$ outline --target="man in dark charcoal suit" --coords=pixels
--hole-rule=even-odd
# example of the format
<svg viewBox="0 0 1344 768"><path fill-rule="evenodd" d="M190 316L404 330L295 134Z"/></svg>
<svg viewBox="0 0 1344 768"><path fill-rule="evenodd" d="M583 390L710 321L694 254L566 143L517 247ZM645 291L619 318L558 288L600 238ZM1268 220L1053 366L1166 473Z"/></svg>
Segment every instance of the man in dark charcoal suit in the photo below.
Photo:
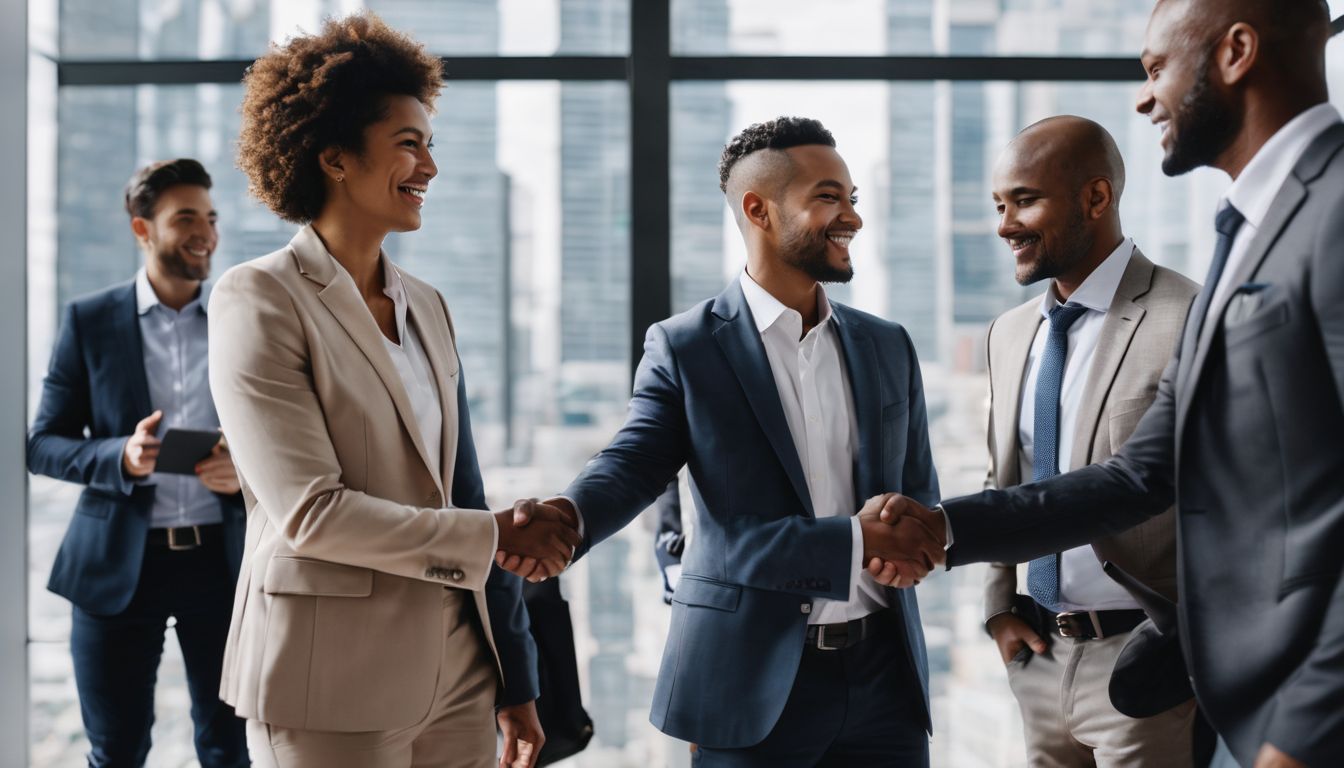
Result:
<svg viewBox="0 0 1344 768"><path fill-rule="evenodd" d="M1154 404L1115 458L1049 480L943 502L953 541L949 565L985 560L1025 561L1131 527L1178 503L1179 638L1200 705L1222 738L1215 764L1253 768L1344 766L1344 349L1344 125L1327 99L1324 48L1330 32L1326 5L1316 0L1161 0L1152 13L1142 60L1149 76L1136 106L1162 129L1163 171L1172 176L1206 165L1226 171L1234 181L1217 213L1217 244L1205 286L1191 310L1177 353L1163 375ZM928 514L918 501L895 499L883 515Z"/></svg>

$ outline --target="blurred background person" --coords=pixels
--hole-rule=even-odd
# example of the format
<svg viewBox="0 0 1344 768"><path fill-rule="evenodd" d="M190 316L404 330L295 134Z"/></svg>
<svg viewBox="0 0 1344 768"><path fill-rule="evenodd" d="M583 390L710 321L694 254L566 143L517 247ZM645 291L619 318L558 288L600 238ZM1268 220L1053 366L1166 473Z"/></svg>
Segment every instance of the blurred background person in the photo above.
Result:
<svg viewBox="0 0 1344 768"><path fill-rule="evenodd" d="M203 768L248 765L242 722L218 696L224 647L243 544L243 499L230 455L221 444L195 466L195 476L155 472L162 434L170 427L215 431L219 426L207 373L207 315L210 265L218 240L209 173L196 160L180 159L148 165L130 179L123 199L133 235L146 260L134 279L72 302L66 309L28 441L29 470L85 486L57 556L47 588L72 602L71 651L91 766L139 766L146 761L154 715L154 689L168 621L172 620L186 667L197 756Z"/></svg>

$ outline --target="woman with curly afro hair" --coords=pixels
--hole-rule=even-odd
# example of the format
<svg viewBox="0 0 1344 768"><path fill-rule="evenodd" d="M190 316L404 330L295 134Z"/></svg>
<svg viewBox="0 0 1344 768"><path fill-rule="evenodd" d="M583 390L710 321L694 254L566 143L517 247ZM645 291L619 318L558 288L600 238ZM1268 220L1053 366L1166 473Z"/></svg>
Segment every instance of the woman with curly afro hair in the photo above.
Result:
<svg viewBox="0 0 1344 768"><path fill-rule="evenodd" d="M491 766L496 754L496 722L505 737L502 764L532 765L543 740L534 705L538 692L535 656L517 577L494 567L496 551L523 556L527 572L548 576L561 570L579 539L572 522L550 507L522 501L515 510L487 512L451 318L441 293L392 264L380 247L387 233L418 230L423 202L437 171L432 155L430 113L442 85L441 63L418 44L366 13L326 22L319 34L296 37L259 58L246 74L238 159L255 195L281 217L302 226L286 248L233 268L218 281L210 304L210 383L239 473L248 509L246 545L225 658L221 697L246 718L249 747L257 764L280 766Z"/></svg>

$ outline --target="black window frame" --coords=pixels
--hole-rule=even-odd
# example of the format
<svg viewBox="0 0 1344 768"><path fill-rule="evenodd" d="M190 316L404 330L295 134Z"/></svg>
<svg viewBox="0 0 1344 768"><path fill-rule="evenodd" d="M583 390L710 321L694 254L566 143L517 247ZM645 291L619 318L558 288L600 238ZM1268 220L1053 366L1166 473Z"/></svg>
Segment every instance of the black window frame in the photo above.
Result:
<svg viewBox="0 0 1344 768"><path fill-rule="evenodd" d="M671 87L677 82L708 81L833 80L885 82L902 81L1141 82L1145 76L1137 56L1072 57L1058 56L707 56L674 54L671 43L671 0L631 0L628 55L484 56L440 56L453 81L623 81L628 87L630 131L630 372L639 362L647 327L671 315L671 210L670 159ZM58 87L223 84L238 83L253 60L100 60L55 58Z"/></svg>

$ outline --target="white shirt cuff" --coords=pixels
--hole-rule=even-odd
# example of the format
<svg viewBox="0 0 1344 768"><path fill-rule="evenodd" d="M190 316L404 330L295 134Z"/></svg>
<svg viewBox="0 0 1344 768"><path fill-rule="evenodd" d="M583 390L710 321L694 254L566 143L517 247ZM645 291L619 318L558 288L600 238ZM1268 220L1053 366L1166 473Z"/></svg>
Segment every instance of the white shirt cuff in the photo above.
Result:
<svg viewBox="0 0 1344 768"><path fill-rule="evenodd" d="M859 589L859 583L863 570L863 537L860 518L856 515L851 517L852 543L852 548L850 568L850 583L848 601L853 602L858 599Z"/></svg>
<svg viewBox="0 0 1344 768"><path fill-rule="evenodd" d="M581 539L585 538L585 527L582 513L577 504L573 499L567 496L559 495L553 498L558 498L563 499L568 502L574 511L577 518L577 531Z"/></svg>

